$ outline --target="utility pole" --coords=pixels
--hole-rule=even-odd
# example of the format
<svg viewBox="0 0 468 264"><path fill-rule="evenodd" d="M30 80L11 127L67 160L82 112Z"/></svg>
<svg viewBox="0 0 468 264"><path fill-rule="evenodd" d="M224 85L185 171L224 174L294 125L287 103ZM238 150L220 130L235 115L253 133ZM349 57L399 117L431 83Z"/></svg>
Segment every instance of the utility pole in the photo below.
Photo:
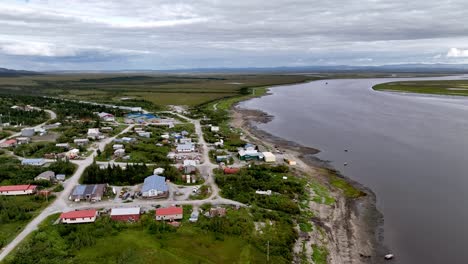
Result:
<svg viewBox="0 0 468 264"><path fill-rule="evenodd" d="M269 241L267 241L267 262L269 262Z"/></svg>

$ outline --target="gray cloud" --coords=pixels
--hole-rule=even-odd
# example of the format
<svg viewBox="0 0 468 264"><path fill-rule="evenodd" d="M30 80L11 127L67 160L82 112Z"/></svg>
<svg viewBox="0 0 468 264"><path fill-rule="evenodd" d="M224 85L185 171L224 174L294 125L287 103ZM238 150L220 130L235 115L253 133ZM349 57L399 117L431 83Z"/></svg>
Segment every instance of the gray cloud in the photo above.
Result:
<svg viewBox="0 0 468 264"><path fill-rule="evenodd" d="M104 69L129 68L151 68L156 69L190 67L288 66L314 64L370 64L430 62L466 63L467 56L448 56L448 50L465 50L468 37L468 13L462 0L423 1L341 0L330 1L304 0L283 1L275 0L266 1L254 0L221 1L217 0L177 1L162 0L150 1L141 0L125 1L83 1L65 0L57 1L37 0L25 1L3 0L0 9L0 52L1 66L41 69L83 69L97 67Z"/></svg>

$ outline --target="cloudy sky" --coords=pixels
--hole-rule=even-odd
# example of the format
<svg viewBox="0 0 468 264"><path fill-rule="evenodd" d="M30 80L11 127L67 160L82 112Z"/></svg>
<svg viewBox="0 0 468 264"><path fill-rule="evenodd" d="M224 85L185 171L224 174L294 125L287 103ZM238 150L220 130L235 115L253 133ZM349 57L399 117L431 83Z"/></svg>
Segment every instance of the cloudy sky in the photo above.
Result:
<svg viewBox="0 0 468 264"><path fill-rule="evenodd" d="M405 63L468 63L468 12L466 0L292 0L288 1L280 0L145 0L118 1L98 0L0 0L0 67L37 70L89 70L210 68L217 67L258 67L348 64L349 65L375 65Z"/></svg>

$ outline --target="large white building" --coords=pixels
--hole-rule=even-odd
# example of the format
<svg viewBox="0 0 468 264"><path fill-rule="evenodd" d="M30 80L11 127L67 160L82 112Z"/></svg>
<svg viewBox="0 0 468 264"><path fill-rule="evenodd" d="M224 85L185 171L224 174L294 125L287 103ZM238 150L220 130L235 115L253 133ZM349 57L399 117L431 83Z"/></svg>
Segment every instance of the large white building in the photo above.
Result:
<svg viewBox="0 0 468 264"><path fill-rule="evenodd" d="M169 191L168 186L167 186L165 177L160 176L156 175L153 175L146 178L145 178L141 191L143 197L146 198L152 198L167 197L169 193Z"/></svg>

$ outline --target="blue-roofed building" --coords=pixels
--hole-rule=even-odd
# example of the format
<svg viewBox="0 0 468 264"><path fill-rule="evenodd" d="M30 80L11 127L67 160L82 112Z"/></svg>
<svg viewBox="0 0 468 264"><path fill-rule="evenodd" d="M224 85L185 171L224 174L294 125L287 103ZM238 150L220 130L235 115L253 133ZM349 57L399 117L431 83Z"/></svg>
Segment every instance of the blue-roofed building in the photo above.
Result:
<svg viewBox="0 0 468 264"><path fill-rule="evenodd" d="M42 166L46 164L46 161L43 159L23 159L21 162L22 165L35 166Z"/></svg>
<svg viewBox="0 0 468 264"><path fill-rule="evenodd" d="M153 175L146 178L145 178L141 191L143 197L146 198L160 198L167 197L169 193L169 191L168 186L167 186L165 177L160 176L156 175Z"/></svg>

